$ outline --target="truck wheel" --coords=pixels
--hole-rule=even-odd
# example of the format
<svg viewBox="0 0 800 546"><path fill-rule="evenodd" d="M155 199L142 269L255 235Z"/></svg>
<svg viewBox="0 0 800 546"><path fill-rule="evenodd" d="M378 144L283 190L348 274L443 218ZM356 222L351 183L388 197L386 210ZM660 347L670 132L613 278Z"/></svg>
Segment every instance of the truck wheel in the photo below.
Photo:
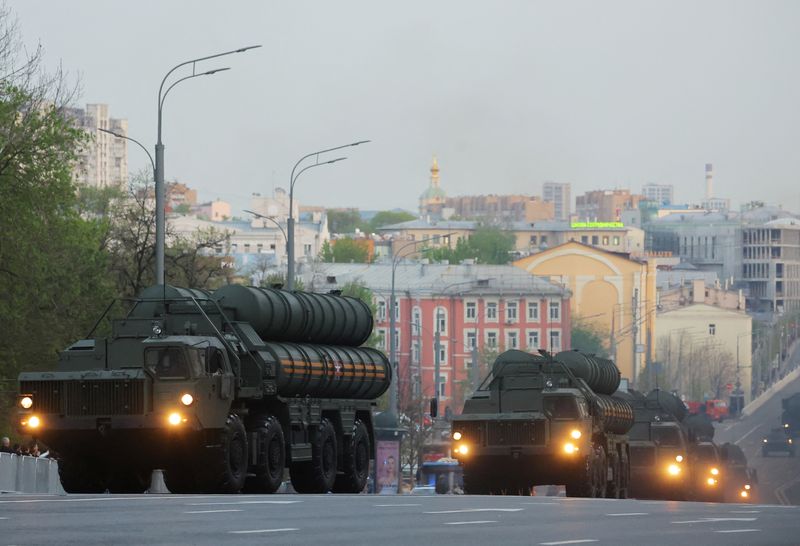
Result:
<svg viewBox="0 0 800 546"><path fill-rule="evenodd" d="M600 498L605 498L607 493L608 473L608 462L604 448L600 447L597 451L596 466L596 484L595 497Z"/></svg>
<svg viewBox="0 0 800 546"><path fill-rule="evenodd" d="M344 447L342 458L343 474L337 476L333 488L335 493L360 493L366 485L369 473L370 451L370 444L368 431L366 426L362 421L357 419L354 424L352 434L349 440L344 442Z"/></svg>
<svg viewBox="0 0 800 546"><path fill-rule="evenodd" d="M64 490L68 493L102 493L106 491L106 486L104 472L101 466L96 461L77 454L66 456L58 461L58 466L59 476Z"/></svg>
<svg viewBox="0 0 800 546"><path fill-rule="evenodd" d="M258 424L254 431L257 437L258 459L252 463L255 468L255 476L251 476L246 479L244 490L250 493L275 493L282 484L285 464L285 441L281 424L275 416L268 415L259 417Z"/></svg>
<svg viewBox="0 0 800 546"><path fill-rule="evenodd" d="M312 449L312 461L291 464L290 471L292 484L297 493L326 493L331 490L335 482L337 471L337 447L335 430L332 424L327 418L323 418L311 443Z"/></svg>
<svg viewBox="0 0 800 546"><path fill-rule="evenodd" d="M606 492L606 497L619 499L622 486L621 467L618 456L613 456L612 471L613 477L611 482L608 482Z"/></svg>
<svg viewBox="0 0 800 546"><path fill-rule="evenodd" d="M219 445L212 448L207 448L205 460L206 464L199 468L199 479L202 491L212 493L238 493L244 485L248 468L248 451L245 427L239 417L235 414L230 414L226 421L225 428L220 432Z"/></svg>
<svg viewBox="0 0 800 546"><path fill-rule="evenodd" d="M597 462L594 456L587 456L584 460L584 466L576 471L575 476L565 484L566 493L568 497L575 497L594 498L598 496L598 477Z"/></svg>

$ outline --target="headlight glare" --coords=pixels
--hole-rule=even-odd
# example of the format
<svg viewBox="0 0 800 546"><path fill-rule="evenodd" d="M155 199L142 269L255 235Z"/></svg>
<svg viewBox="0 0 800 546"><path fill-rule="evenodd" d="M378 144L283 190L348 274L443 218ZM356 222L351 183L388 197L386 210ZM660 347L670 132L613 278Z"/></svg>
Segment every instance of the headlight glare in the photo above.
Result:
<svg viewBox="0 0 800 546"><path fill-rule="evenodd" d="M714 476L720 475L719 474L719 470L716 468L711 468L710 473Z"/></svg>
<svg viewBox="0 0 800 546"><path fill-rule="evenodd" d="M682 455L677 455L675 458L676 462L682 462L684 458L683 457Z"/></svg>
<svg viewBox="0 0 800 546"><path fill-rule="evenodd" d="M192 404L194 400L192 395L188 393L185 393L181 396L180 400L183 405L188 406Z"/></svg>
<svg viewBox="0 0 800 546"><path fill-rule="evenodd" d="M25 409L29 409L33 406L33 401L32 397L28 396L25 396L20 399L20 406Z"/></svg>
<svg viewBox="0 0 800 546"><path fill-rule="evenodd" d="M571 431L570 435L573 439L577 440L581 438L582 434L580 430L576 429L575 429Z"/></svg>
<svg viewBox="0 0 800 546"><path fill-rule="evenodd" d="M168 423L173 426L175 426L179 425L182 421L182 417L180 413L174 412L168 415Z"/></svg>
<svg viewBox="0 0 800 546"><path fill-rule="evenodd" d="M670 475L675 476L679 475L681 471L681 470L679 466L675 464L670 464L667 470Z"/></svg>
<svg viewBox="0 0 800 546"><path fill-rule="evenodd" d="M573 444L568 442L564 446L564 452L568 454L572 454L578 451L578 447Z"/></svg>
<svg viewBox="0 0 800 546"><path fill-rule="evenodd" d="M459 440L463 437L462 436L461 432L457 431L455 431L452 436L454 440L458 441Z"/></svg>
<svg viewBox="0 0 800 546"><path fill-rule="evenodd" d="M463 455L464 455L468 454L469 450L468 446L466 444L462 444L458 447L457 452Z"/></svg>

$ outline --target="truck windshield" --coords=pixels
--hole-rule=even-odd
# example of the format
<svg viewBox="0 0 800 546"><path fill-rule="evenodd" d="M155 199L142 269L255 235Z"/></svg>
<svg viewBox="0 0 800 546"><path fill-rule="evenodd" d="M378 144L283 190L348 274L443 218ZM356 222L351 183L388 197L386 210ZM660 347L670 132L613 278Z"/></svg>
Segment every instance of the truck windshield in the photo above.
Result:
<svg viewBox="0 0 800 546"><path fill-rule="evenodd" d="M576 419L579 417L577 404L575 398L571 396L546 396L543 401L543 411L547 414L554 418Z"/></svg>
<svg viewBox="0 0 800 546"><path fill-rule="evenodd" d="M668 427L654 427L651 429L652 439L657 445L665 446L678 447L680 446L680 436L678 431L676 428Z"/></svg>
<svg viewBox="0 0 800 546"><path fill-rule="evenodd" d="M145 366L160 379L188 379L190 376L189 366L187 362L182 348L176 347L163 347L159 348L152 348L145 351Z"/></svg>

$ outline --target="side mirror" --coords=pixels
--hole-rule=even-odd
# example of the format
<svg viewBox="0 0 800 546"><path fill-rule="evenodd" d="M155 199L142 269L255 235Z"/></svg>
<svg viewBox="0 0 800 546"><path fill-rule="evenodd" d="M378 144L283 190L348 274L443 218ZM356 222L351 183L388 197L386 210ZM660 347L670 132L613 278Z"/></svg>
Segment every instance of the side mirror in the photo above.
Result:
<svg viewBox="0 0 800 546"><path fill-rule="evenodd" d="M429 412L432 418L434 418L438 417L438 402L436 398L431 398L430 401L430 408Z"/></svg>

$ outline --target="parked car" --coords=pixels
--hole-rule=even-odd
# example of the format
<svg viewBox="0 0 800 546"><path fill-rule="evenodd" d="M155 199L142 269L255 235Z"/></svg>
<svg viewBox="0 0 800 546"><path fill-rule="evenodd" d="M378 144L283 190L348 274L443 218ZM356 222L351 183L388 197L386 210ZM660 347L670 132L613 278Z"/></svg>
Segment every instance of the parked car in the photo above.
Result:
<svg viewBox="0 0 800 546"><path fill-rule="evenodd" d="M786 434L783 428L773 428L768 435L763 438L762 445L762 456L768 456L774 452L786 452L789 456L794 457L795 455L795 446L791 437Z"/></svg>

